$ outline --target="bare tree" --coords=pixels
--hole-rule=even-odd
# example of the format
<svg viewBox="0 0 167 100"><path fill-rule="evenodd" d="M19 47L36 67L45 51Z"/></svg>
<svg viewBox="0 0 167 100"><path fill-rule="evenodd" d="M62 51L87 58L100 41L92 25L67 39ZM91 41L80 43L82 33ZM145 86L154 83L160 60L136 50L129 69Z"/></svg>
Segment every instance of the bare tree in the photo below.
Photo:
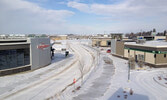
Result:
<svg viewBox="0 0 167 100"><path fill-rule="evenodd" d="M153 28L153 32L156 32L156 30L157 29Z"/></svg>
<svg viewBox="0 0 167 100"><path fill-rule="evenodd" d="M128 82L130 79L130 69L135 69L135 61L134 57L130 56L128 62L129 65L127 66L129 67L128 70Z"/></svg>
<svg viewBox="0 0 167 100"><path fill-rule="evenodd" d="M139 55L138 58L138 66L142 68L144 65L144 60L143 55Z"/></svg>
<svg viewBox="0 0 167 100"><path fill-rule="evenodd" d="M130 57L128 62L129 62L130 69L135 69L135 61L134 57Z"/></svg>
<svg viewBox="0 0 167 100"><path fill-rule="evenodd" d="M84 70L84 63L79 60L80 66L79 65L79 69L81 76L81 86L83 82Z"/></svg>
<svg viewBox="0 0 167 100"><path fill-rule="evenodd" d="M164 32L164 36L166 36L167 32L165 29Z"/></svg>

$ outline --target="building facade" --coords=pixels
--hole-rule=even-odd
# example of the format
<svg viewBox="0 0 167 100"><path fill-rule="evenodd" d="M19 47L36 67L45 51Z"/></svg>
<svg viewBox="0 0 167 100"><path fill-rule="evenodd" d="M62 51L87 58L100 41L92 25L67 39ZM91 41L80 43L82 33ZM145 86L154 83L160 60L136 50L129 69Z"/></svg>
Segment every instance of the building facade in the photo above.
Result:
<svg viewBox="0 0 167 100"><path fill-rule="evenodd" d="M111 39L111 53L116 54L116 44L117 40L115 39Z"/></svg>
<svg viewBox="0 0 167 100"><path fill-rule="evenodd" d="M50 39L48 38L28 38L26 39L4 39L0 40L0 75L4 75L16 73L29 70L33 70L38 68L43 67L51 63Z"/></svg>
<svg viewBox="0 0 167 100"><path fill-rule="evenodd" d="M167 67L167 42L163 40L157 41L152 41L140 42L142 43L135 42L132 40L123 40L119 41L115 39L111 39L111 52L113 55L127 59L131 57L134 57L136 62L139 62L137 61L141 60L145 62L145 64L149 65L153 67Z"/></svg>
<svg viewBox="0 0 167 100"><path fill-rule="evenodd" d="M65 35L58 35L54 36L50 36L50 39L55 40L67 40L67 37L69 36Z"/></svg>
<svg viewBox="0 0 167 100"><path fill-rule="evenodd" d="M133 40L129 39L123 40L111 39L111 53L122 57L124 56L124 43L127 42L133 42Z"/></svg>
<svg viewBox="0 0 167 100"><path fill-rule="evenodd" d="M134 57L137 62L139 59L139 58L143 60L146 64L151 65L153 67L167 67L167 56L166 58L167 52L167 42L161 41L162 42L158 41L151 41L147 42L143 44L129 43L125 43L124 53L124 57L128 58L130 57Z"/></svg>
<svg viewBox="0 0 167 100"><path fill-rule="evenodd" d="M111 38L109 37L93 37L92 40L92 46L103 47L110 47L111 45Z"/></svg>

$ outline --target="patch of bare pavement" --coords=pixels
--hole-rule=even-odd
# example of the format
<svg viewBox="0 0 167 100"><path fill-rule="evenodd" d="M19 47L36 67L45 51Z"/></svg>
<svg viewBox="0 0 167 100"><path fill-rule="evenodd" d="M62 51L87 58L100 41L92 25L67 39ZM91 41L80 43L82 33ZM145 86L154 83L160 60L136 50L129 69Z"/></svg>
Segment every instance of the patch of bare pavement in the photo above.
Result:
<svg viewBox="0 0 167 100"><path fill-rule="evenodd" d="M104 94L107 90L111 83L112 76L114 75L115 70L112 59L108 58L110 57L103 56L103 60L104 62L103 67L103 71L101 75L92 82L92 86L90 86L90 88L83 92L85 93L81 94L77 95L79 96L73 97L73 100L91 100L99 98L104 95Z"/></svg>

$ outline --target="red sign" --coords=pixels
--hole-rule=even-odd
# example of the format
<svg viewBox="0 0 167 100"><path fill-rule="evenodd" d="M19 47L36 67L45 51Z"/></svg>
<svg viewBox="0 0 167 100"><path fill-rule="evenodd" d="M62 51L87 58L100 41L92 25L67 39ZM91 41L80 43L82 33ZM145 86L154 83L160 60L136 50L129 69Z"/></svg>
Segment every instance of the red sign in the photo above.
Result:
<svg viewBox="0 0 167 100"><path fill-rule="evenodd" d="M76 83L76 79L74 77L73 82L74 83Z"/></svg>
<svg viewBox="0 0 167 100"><path fill-rule="evenodd" d="M50 45L42 43L36 47L39 49L43 49L42 50L49 47Z"/></svg>

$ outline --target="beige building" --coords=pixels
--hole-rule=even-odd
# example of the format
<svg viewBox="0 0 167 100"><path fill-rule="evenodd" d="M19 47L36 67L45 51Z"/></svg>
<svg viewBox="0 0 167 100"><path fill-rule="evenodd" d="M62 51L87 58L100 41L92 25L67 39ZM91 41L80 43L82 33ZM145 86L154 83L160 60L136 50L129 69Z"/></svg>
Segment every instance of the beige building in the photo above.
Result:
<svg viewBox="0 0 167 100"><path fill-rule="evenodd" d="M124 41L116 41L116 54L122 56L123 58L124 54Z"/></svg>
<svg viewBox="0 0 167 100"><path fill-rule="evenodd" d="M122 40L111 39L111 53L115 55L122 56L120 57L124 57L124 46L125 42L134 42L134 41L130 39Z"/></svg>
<svg viewBox="0 0 167 100"><path fill-rule="evenodd" d="M137 62L139 58L143 60L145 63L154 67L167 67L167 56L166 58L167 52L167 42L163 41L147 41L146 43L142 44L136 44L136 42L132 42L126 43L124 45L124 56L125 58L134 57Z"/></svg>
<svg viewBox="0 0 167 100"><path fill-rule="evenodd" d="M50 36L50 39L53 40L67 40L67 35L59 35L55 36Z"/></svg>
<svg viewBox="0 0 167 100"><path fill-rule="evenodd" d="M96 46L105 47L110 47L111 45L111 38L109 37L93 37L92 40L92 46Z"/></svg>
<svg viewBox="0 0 167 100"><path fill-rule="evenodd" d="M166 40L166 36L154 36L154 40Z"/></svg>

